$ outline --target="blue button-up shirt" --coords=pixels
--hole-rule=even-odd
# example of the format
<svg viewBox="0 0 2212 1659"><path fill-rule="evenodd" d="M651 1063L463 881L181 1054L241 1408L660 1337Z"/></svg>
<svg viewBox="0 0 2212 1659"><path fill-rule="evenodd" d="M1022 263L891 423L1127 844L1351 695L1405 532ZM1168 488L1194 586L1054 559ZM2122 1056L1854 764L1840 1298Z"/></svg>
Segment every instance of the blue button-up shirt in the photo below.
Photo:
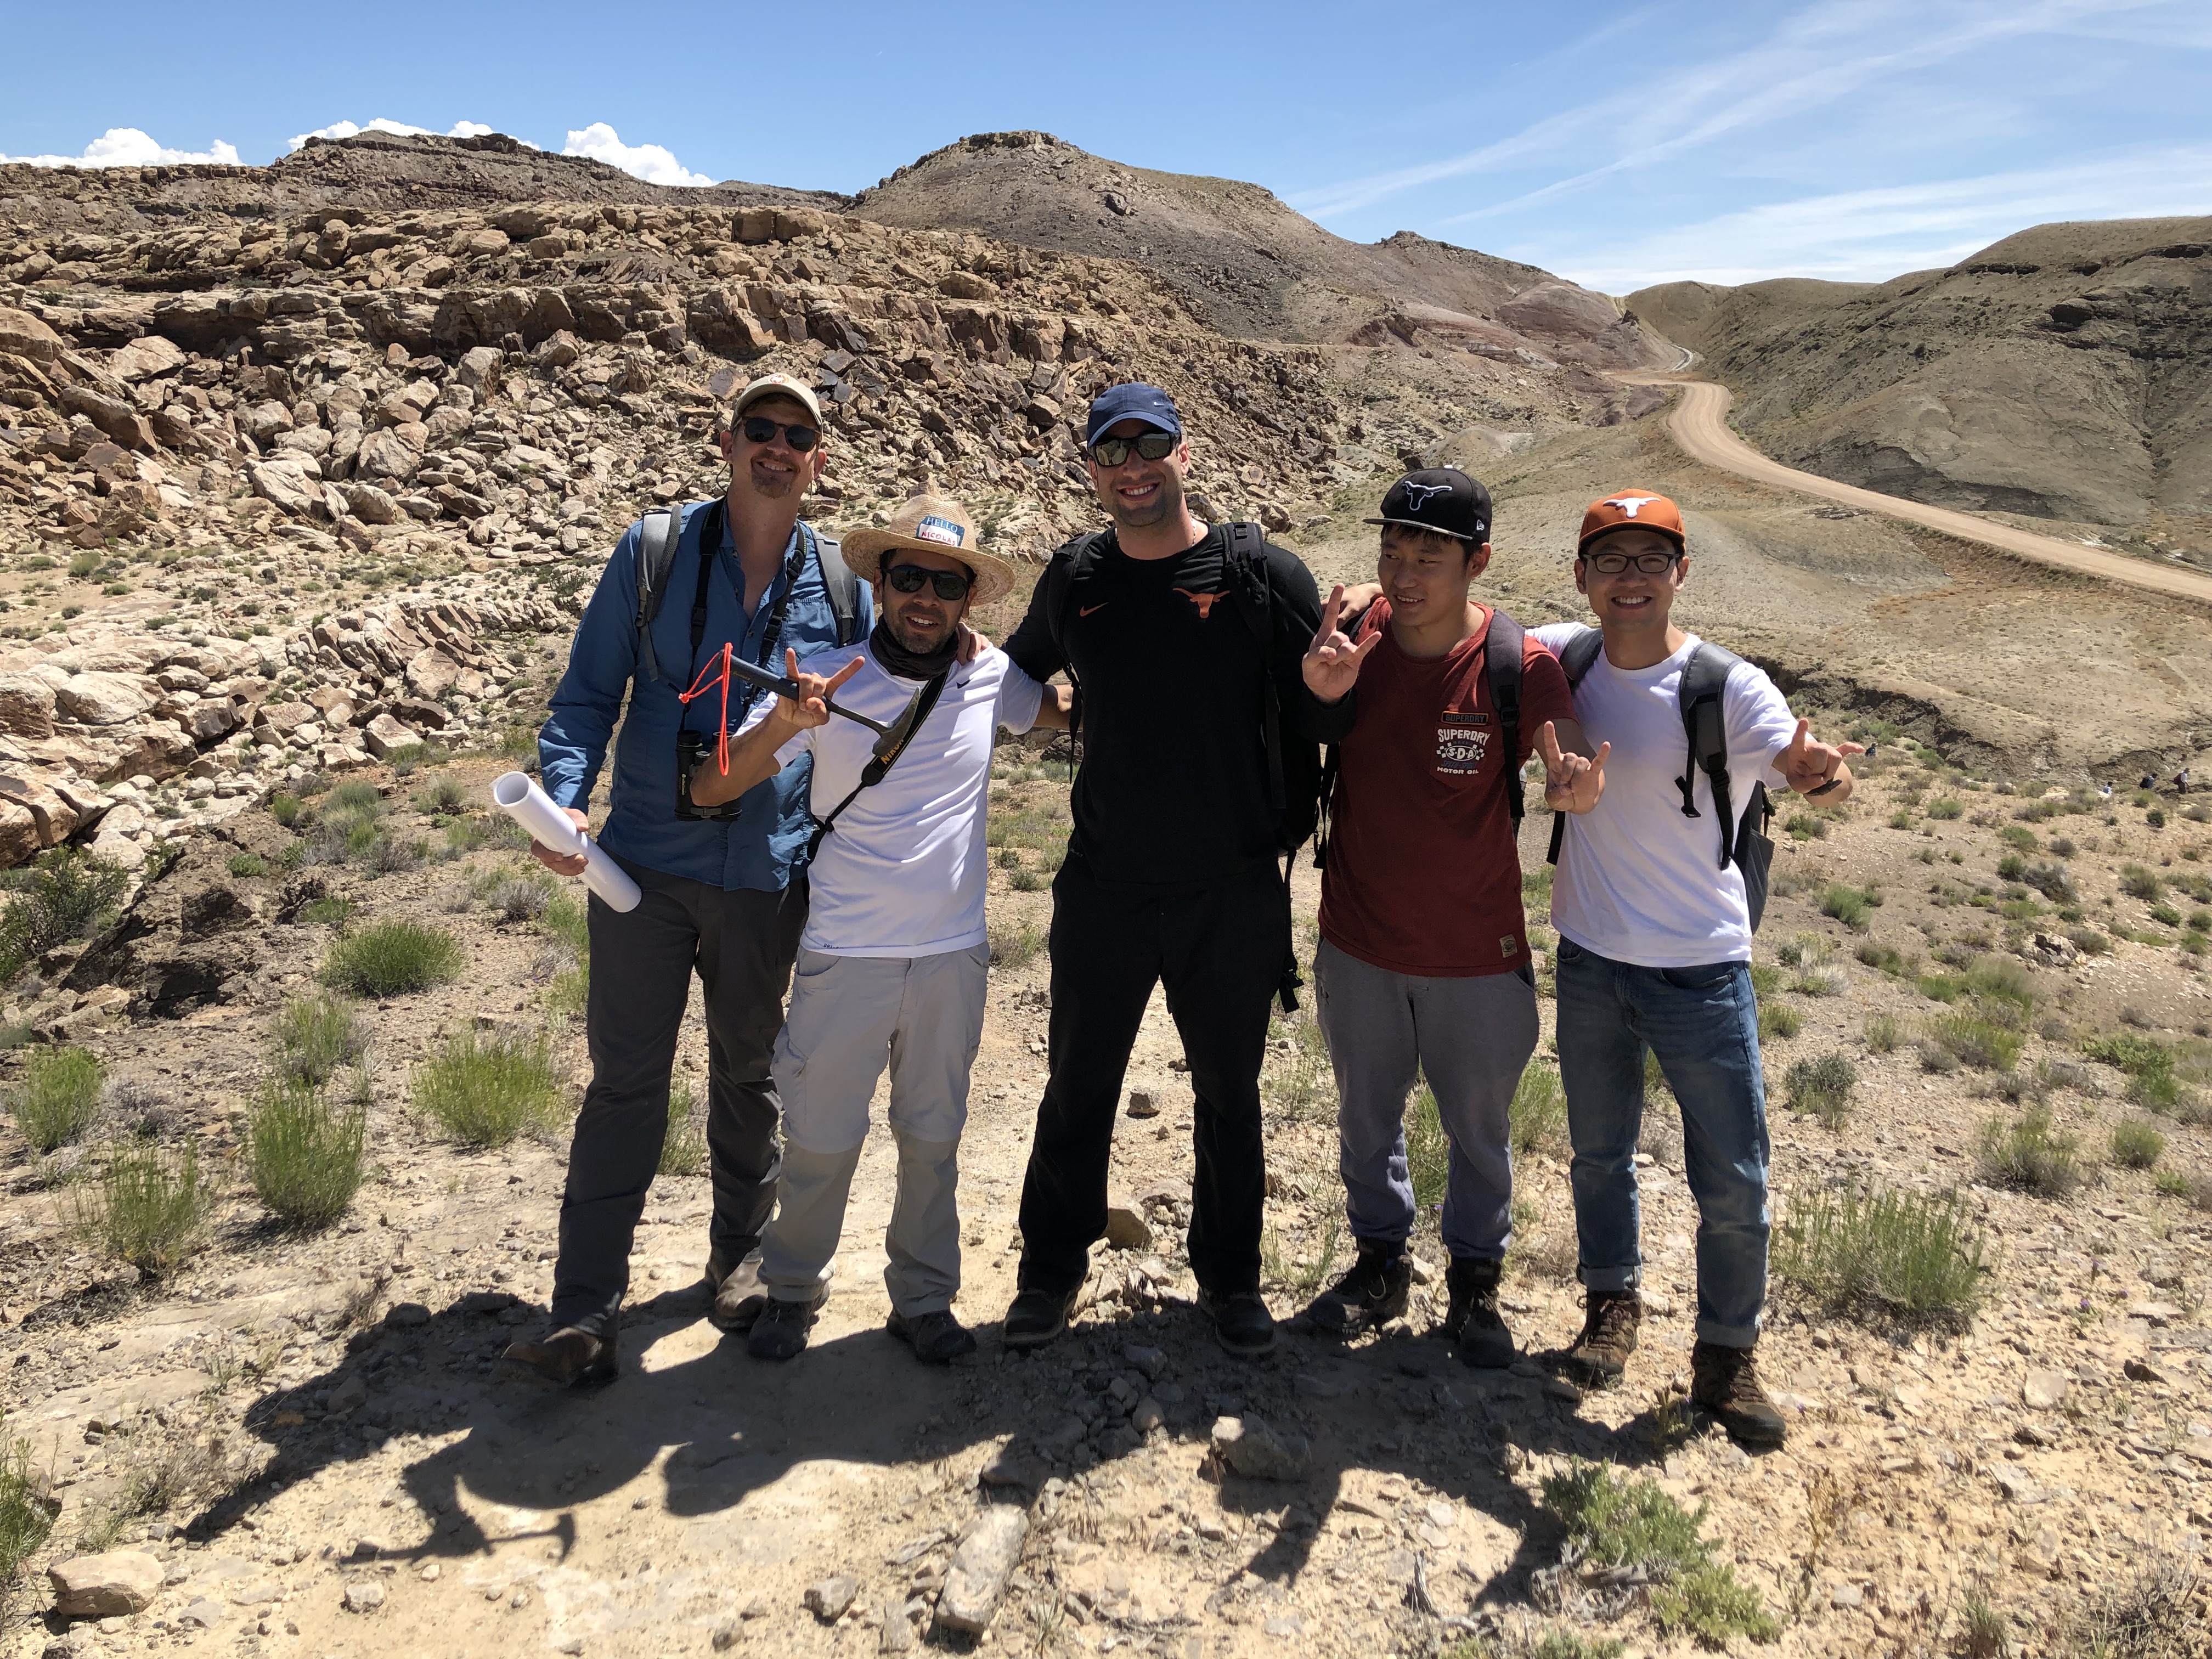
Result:
<svg viewBox="0 0 2212 1659"><path fill-rule="evenodd" d="M582 619L538 743L544 788L559 806L585 808L618 718L623 722L611 787L611 811L597 839L611 853L652 869L726 890L780 890L803 862L813 822L807 807L811 758L795 763L743 795L734 819L683 820L675 817L676 733L682 725L702 732L711 750L722 706L719 687L684 705L677 696L727 641L746 660L756 661L782 592L794 546L788 545L770 592L746 615L743 573L726 522L710 584L707 623L696 664L690 658L690 614L697 582L705 502L686 506L684 525L651 635L664 680L639 674L636 562L641 526L634 524L621 539ZM774 664L781 672L784 646L803 658L836 645L836 621L817 561L808 557L793 590ZM872 623L872 593L863 584L857 593L856 651ZM739 725L750 689L733 680L729 705L731 729Z"/></svg>

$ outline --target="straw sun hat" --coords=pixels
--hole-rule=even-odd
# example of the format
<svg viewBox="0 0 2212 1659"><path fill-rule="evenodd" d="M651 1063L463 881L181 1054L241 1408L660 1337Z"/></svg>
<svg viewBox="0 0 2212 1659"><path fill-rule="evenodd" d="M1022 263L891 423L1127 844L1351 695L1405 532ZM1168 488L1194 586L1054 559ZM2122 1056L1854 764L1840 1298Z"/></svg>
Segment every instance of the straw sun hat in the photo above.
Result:
<svg viewBox="0 0 2212 1659"><path fill-rule="evenodd" d="M879 576L885 555L902 549L949 556L966 565L975 577L972 595L975 605L985 605L1006 594L1014 583L1015 569L1012 562L978 547L981 532L965 507L949 498L923 494L908 500L884 526L863 529L847 535L841 543L844 561L861 580L873 581Z"/></svg>

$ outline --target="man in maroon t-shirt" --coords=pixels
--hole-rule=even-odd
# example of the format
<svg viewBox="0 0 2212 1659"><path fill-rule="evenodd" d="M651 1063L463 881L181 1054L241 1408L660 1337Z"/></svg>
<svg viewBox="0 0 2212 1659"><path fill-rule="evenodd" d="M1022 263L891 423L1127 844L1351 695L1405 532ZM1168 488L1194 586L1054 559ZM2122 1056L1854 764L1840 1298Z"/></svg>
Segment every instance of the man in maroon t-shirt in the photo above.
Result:
<svg viewBox="0 0 2212 1659"><path fill-rule="evenodd" d="M1547 802L1555 810L1589 811L1602 792L1604 750L1590 755L1559 663L1532 638L1522 645L1518 753L1506 753L1486 656L1492 613L1468 595L1489 561L1490 497L1483 486L1453 468L1414 471L1392 488L1382 505L1377 599L1348 636L1338 625L1344 589L1333 592L1304 667L1307 685L1324 703L1357 694L1355 722L1339 748L1316 968L1318 1017L1331 1052L1340 1094L1340 1163L1357 1261L1308 1311L1321 1328L1352 1335L1403 1315L1411 1282L1407 1246L1415 1217L1402 1118L1417 1077L1425 1077L1450 1146L1442 1234L1449 1254L1447 1331L1469 1364L1507 1366L1516 1350L1496 1304L1500 1267L1510 1237L1510 1102L1539 1036L1508 785L1533 749L1545 757Z"/></svg>

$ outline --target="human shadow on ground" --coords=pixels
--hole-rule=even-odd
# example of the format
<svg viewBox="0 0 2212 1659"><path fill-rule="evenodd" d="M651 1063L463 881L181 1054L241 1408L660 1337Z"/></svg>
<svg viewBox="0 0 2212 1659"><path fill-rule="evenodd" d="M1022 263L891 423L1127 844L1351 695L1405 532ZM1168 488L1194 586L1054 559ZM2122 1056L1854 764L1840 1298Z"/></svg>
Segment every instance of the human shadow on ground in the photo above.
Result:
<svg viewBox="0 0 2212 1659"><path fill-rule="evenodd" d="M1294 1332L1257 1364L1223 1354L1207 1322L1187 1305L1085 1323L1037 1355L1004 1355L991 1324L975 1364L926 1368L878 1327L821 1340L790 1364L760 1363L704 1325L704 1290L695 1287L630 1309L624 1318L622 1377L603 1389L554 1390L494 1376L488 1364L520 1329L482 1312L500 1298L468 1296L415 1328L386 1322L358 1334L343 1362L306 1382L266 1394L246 1413L246 1427L276 1449L265 1476L210 1513L216 1527L270 1491L361 1460L392 1434L410 1436L398 1480L430 1527L422 1542L373 1547L404 1559L465 1559L521 1538L546 1537L564 1559L578 1541L577 1510L658 1469L667 1514L696 1521L727 1514L812 1460L889 1468L973 1456L1003 1497L1032 1497L1049 1479L1123 1470L1172 1482L1194 1475L1218 1482L1222 1507L1244 1520L1228 1539L1171 1544L1225 1595L1252 1581L1286 1585L1310 1569L1322 1538L1386 1576L1406 1579L1414 1558L1460 1559L1449 1521L1424 1518L1433 1497L1462 1502L1497 1522L1516 1540L1508 1557L1427 1584L1432 1600L1479 1607L1525 1595L1528 1573L1557 1562L1557 1523L1509 1474L1533 1457L1577 1457L1643 1467L1665 1455L1656 1406L1618 1429L1582 1417L1539 1364L1516 1373L1470 1370L1442 1340L1407 1336L1351 1348ZM1310 1441L1296 1479L1252 1480L1208 1455L1212 1424L1224 1414L1259 1419ZM1346 1492L1353 1474L1420 1482L1390 1506ZM1127 1420L1130 1396L1175 1396L1160 1429L1141 1437ZM1338 1510L1378 1522L1371 1536L1323 1524Z"/></svg>

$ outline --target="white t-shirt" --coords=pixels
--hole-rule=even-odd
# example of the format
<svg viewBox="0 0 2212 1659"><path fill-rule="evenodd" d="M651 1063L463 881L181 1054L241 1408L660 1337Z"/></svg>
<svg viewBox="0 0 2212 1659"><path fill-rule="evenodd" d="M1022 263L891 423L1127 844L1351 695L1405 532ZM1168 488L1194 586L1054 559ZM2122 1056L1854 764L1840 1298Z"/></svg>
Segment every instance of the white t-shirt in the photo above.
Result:
<svg viewBox="0 0 2212 1659"><path fill-rule="evenodd" d="M1680 676L1698 638L1690 635L1682 649L1652 667L1632 671L1615 668L1601 650L1574 693L1577 720L1592 747L1610 742L1603 795L1592 812L1570 816L1552 896L1552 923L1566 939L1614 960L1654 968L1681 968L1752 957L1752 934L1742 876L1735 866L1719 868L1720 834L1709 780L1699 771L1694 787L1698 817L1685 817L1677 783L1687 763L1687 742L1677 699ZM1787 787L1772 763L1795 734L1796 720L1782 695L1763 672L1746 662L1731 671L1723 695L1733 807L1740 815L1753 782ZM1564 623L1532 630L1547 647L1561 653L1578 628Z"/></svg>
<svg viewBox="0 0 2212 1659"><path fill-rule="evenodd" d="M986 942L986 820L990 765L998 726L1022 733L1033 726L1042 690L1002 651L986 646L972 663L955 666L927 719L882 781L858 794L824 838L809 872L811 904L801 945L820 954L910 958L967 949ZM811 751L814 757L810 806L824 818L858 786L876 739L871 729L834 714L826 726L805 731L776 751L784 765ZM863 645L819 653L801 661L803 671L828 677L862 653L866 665L833 696L833 702L887 724L902 713L921 684L893 677ZM775 699L763 695L739 730L750 730L767 718Z"/></svg>

